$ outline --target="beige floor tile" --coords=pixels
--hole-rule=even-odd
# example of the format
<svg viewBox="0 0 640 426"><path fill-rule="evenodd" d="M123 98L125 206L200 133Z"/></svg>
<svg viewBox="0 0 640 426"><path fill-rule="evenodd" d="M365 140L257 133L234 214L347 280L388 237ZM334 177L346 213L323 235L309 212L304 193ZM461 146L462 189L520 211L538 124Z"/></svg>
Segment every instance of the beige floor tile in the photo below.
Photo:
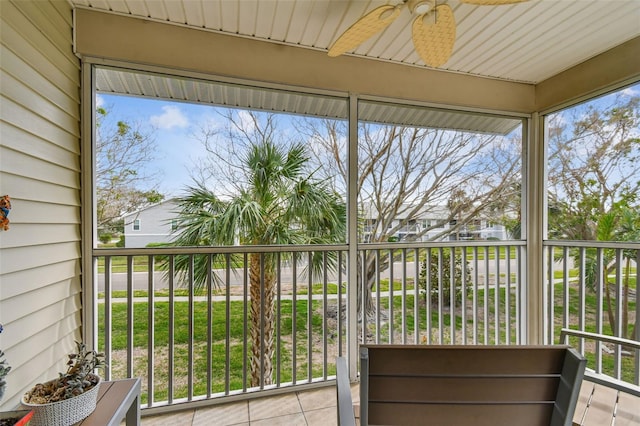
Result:
<svg viewBox="0 0 640 426"><path fill-rule="evenodd" d="M141 426L187 426L191 425L193 420L194 414L194 410L189 410L185 411L154 416L142 417L141 420Z"/></svg>
<svg viewBox="0 0 640 426"><path fill-rule="evenodd" d="M314 390L306 391L297 393L303 411L314 410L330 407L334 407L337 405L336 396L336 387L334 386Z"/></svg>
<svg viewBox="0 0 640 426"><path fill-rule="evenodd" d="M252 424L256 420L266 419L285 415L301 413L302 410L296 394L294 393L287 394L270 397L262 398L249 401L249 419Z"/></svg>
<svg viewBox="0 0 640 426"><path fill-rule="evenodd" d="M331 407L314 410L306 411L304 413L308 426L337 426L337 408L335 407Z"/></svg>
<svg viewBox="0 0 640 426"><path fill-rule="evenodd" d="M193 420L193 426L206 426L214 424L221 426L237 425L242 424L248 424L249 420L249 410L247 401L240 401L242 402L231 403L205 408L200 408L196 410Z"/></svg>
<svg viewBox="0 0 640 426"><path fill-rule="evenodd" d="M283 416L279 416L255 421L252 420L250 424L252 426L306 426L307 424L303 413L298 413L296 414L291 414Z"/></svg>

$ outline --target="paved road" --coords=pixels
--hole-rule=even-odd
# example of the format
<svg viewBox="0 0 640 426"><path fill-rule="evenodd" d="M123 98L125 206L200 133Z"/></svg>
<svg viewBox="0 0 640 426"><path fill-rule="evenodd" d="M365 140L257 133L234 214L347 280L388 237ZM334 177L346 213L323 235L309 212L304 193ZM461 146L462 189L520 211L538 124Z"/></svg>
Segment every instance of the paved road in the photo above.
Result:
<svg viewBox="0 0 640 426"><path fill-rule="evenodd" d="M147 272L135 272L133 275L133 286L134 290L148 290L148 276ZM112 282L111 286L112 290L127 290L127 273L114 273L112 276ZM168 288L169 284L164 272L154 272L154 286L156 290ZM242 285L242 270L235 270L230 274L229 281L232 286L237 286ZM291 267L282 267L282 283L291 283L293 274ZM414 262L406 262L406 278L415 279L415 266ZM401 261L394 264L394 279L400 279L403 275L403 270ZM299 285L306 285L308 279L300 273L300 268L298 268L298 279L297 281ZM104 291L104 274L99 274L98 279L98 291ZM485 266L484 262L478 262L478 274L482 277L484 273ZM506 273L506 261L500 260L500 274ZM215 272L221 279L225 278L225 270L216 270ZM381 272L381 279L389 279L389 270ZM491 274L495 269L495 261L489 261L489 268ZM335 273L328 277L329 282L337 282L337 276ZM517 265L515 261L512 261L511 272L515 273Z"/></svg>

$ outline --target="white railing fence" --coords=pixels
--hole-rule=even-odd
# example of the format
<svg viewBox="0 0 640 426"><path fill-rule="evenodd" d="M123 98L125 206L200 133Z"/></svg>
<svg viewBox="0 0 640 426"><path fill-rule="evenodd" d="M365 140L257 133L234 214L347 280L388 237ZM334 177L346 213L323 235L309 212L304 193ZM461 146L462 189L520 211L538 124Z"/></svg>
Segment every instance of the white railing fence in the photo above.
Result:
<svg viewBox="0 0 640 426"><path fill-rule="evenodd" d="M94 279L98 292L98 344L109 362L106 378L143 377L143 407L153 412L194 403L209 403L329 384L336 378L335 357L348 355L360 343L395 344L516 344L526 343L526 243L522 241L459 241L455 242L360 244L356 265L348 265L348 245L304 246L94 249ZM640 244L604 244L592 243L546 243L547 277L545 288L545 343L559 343L560 329L568 328L638 340L638 307L635 294ZM569 342L585 353L596 371L637 385L640 368L637 350L608 346L572 336ZM357 286L358 314L347 314L351 284ZM347 336L349 317L358 322L356 336ZM350 267L357 268L357 283L348 282Z"/></svg>
<svg viewBox="0 0 640 426"><path fill-rule="evenodd" d="M636 386L640 385L640 351L637 346L617 343L629 340L638 342L640 330L640 306L637 302L637 286L640 281L640 243L604 242L554 242L545 243L545 260L547 267L545 293L546 343L562 343L566 341L584 354L588 360L587 368L598 374ZM574 330L579 333L565 332L567 339L560 334L562 329Z"/></svg>

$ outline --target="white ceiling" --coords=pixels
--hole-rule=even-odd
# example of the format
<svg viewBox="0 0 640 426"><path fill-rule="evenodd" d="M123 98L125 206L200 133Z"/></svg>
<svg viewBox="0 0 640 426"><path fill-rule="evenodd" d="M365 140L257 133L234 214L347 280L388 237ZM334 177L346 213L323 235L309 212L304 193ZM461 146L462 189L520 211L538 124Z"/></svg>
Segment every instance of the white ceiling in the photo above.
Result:
<svg viewBox="0 0 640 426"><path fill-rule="evenodd" d="M458 29L452 58L439 69L516 81L537 83L628 40L640 36L640 0L535 0L507 6L475 6L461 3L457 0L445 0L453 9ZM352 1L336 0L70 0L74 5L220 32L227 34L324 51L328 49L338 36L362 15L383 4L395 4L403 1L356 0ZM398 19L382 32L359 46L352 55L422 67L423 63L413 48L410 29L413 18L408 8L404 8Z"/></svg>

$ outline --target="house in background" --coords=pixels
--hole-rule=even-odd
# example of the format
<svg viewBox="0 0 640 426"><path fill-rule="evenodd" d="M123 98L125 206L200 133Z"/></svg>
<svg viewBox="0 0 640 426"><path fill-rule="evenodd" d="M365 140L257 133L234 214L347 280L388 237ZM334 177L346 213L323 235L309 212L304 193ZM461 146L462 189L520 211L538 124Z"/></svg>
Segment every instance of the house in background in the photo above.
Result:
<svg viewBox="0 0 640 426"><path fill-rule="evenodd" d="M142 248L154 243L167 243L171 241L173 232L177 229L178 222L177 215L177 205L174 199L167 200L124 215L124 226L125 248Z"/></svg>
<svg viewBox="0 0 640 426"><path fill-rule="evenodd" d="M504 226L483 218L475 219L457 229L454 221L448 221L449 212L446 207L433 207L423 213L419 213L415 219L409 219L401 217L395 218L390 226L398 229L393 236L399 241L424 241L471 240L485 240L490 239L507 240L509 236ZM131 213L124 215L124 224L125 248L142 248L154 243L167 243L171 242L178 227L178 207L174 198L152 205ZM375 213L369 209L368 216L363 218L365 224L362 230L361 241L370 242L370 234L376 231L377 218L373 217ZM420 237L415 237L428 228L430 229Z"/></svg>
<svg viewBox="0 0 640 426"><path fill-rule="evenodd" d="M425 206L410 217L406 214L400 214L392 220L387 228L395 230L393 236L398 241L418 241L422 242L433 241L474 240L506 240L510 237L504 225L499 224L485 217L478 217L458 226L455 220L450 220L451 212L446 206ZM363 220L362 234L360 238L362 242L371 242L371 235L379 235L377 212L371 207L362 209L361 216ZM413 211L413 206L404 204L400 211L406 212Z"/></svg>

